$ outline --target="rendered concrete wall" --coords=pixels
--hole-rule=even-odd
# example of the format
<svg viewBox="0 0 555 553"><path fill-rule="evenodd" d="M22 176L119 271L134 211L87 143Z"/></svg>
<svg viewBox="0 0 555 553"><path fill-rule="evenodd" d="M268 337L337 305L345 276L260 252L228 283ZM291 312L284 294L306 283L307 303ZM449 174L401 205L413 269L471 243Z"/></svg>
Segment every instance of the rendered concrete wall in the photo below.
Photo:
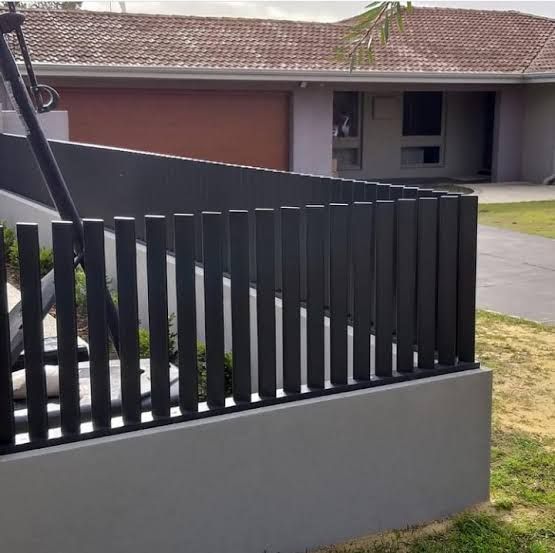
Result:
<svg viewBox="0 0 555 553"><path fill-rule="evenodd" d="M402 103L403 91L395 90L365 91L363 102L362 168L358 170L341 171L340 176L347 178L375 179L461 177L475 176L481 168L485 136L484 132L485 118L483 91L462 91L452 90L444 91L444 132L442 137L402 137ZM439 166L421 167L401 167L401 147L408 146L439 145L443 148L443 161ZM393 109L387 118L374 117L374 102L376 98L388 98L392 103Z"/></svg>
<svg viewBox="0 0 555 553"><path fill-rule="evenodd" d="M41 114L38 116L45 134L47 138L59 140L69 140L69 130L68 115L67 111L52 111L52 112ZM9 134L24 135L25 131L21 120L16 112L12 110L2 110L0 113L0 132Z"/></svg>
<svg viewBox="0 0 555 553"><path fill-rule="evenodd" d="M0 514L3 552L75 553L183 552L206 553L296 553L378 531L407 526L445 517L488 499L490 448L491 372L479 370L304 401L69 445L0 457L0 487L5 507Z"/></svg>
<svg viewBox="0 0 555 553"><path fill-rule="evenodd" d="M555 84L526 84L524 95L525 99L525 107L523 127L522 170L522 179L531 182L540 183L546 178L555 173Z"/></svg>
<svg viewBox="0 0 555 553"><path fill-rule="evenodd" d="M516 181L521 180L522 170L521 164L522 156L522 137L524 110L524 92L522 86L513 86L497 91L496 98L492 169L492 178L493 182Z"/></svg>
<svg viewBox="0 0 555 553"><path fill-rule="evenodd" d="M333 91L327 88L309 84L307 88L296 88L293 92L291 98L292 105L291 114L292 121L291 130L291 170L300 173L329 176L332 170L332 128L333 106Z"/></svg>

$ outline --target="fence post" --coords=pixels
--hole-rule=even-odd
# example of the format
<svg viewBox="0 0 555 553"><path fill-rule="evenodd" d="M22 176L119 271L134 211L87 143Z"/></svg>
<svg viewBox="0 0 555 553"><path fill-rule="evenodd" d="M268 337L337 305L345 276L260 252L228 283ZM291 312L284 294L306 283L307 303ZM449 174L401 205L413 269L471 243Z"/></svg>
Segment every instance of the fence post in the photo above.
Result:
<svg viewBox="0 0 555 553"><path fill-rule="evenodd" d="M145 219L145 225L147 249L148 312L149 316L151 393L153 418L164 418L170 416L169 352L168 324L167 276L166 247L166 222L164 216L148 215Z"/></svg>
<svg viewBox="0 0 555 553"><path fill-rule="evenodd" d="M457 338L457 349L459 361L468 362L475 362L475 333L476 301L476 269L477 247L477 212L478 202L476 196L462 196L459 200L459 237L458 280L458 307Z"/></svg>
<svg viewBox="0 0 555 553"><path fill-rule="evenodd" d="M282 228L281 232L282 258L282 314L283 348L283 388L285 393L299 393L301 388L300 309L300 209L296 207L281 207L281 214Z"/></svg>
<svg viewBox="0 0 555 553"><path fill-rule="evenodd" d="M392 375L392 346L394 323L393 307L394 301L394 228L395 202L391 201L377 201L375 214L376 270L376 300L375 335L375 376L386 377Z"/></svg>
<svg viewBox="0 0 555 553"><path fill-rule="evenodd" d="M276 343L275 320L275 263L274 248L275 243L274 220L274 209L255 209L256 227L256 252L257 286L257 330L258 352L258 385L260 398L271 398L276 396Z"/></svg>
<svg viewBox="0 0 555 553"><path fill-rule="evenodd" d="M235 402L251 402L251 376L250 303L249 258L250 247L249 228L249 211L234 210L229 212L230 237L231 294L232 326L232 350L233 368L232 375L233 395Z"/></svg>
<svg viewBox="0 0 555 553"><path fill-rule="evenodd" d="M31 441L48 438L48 428L46 382L43 360L43 326L41 284L40 279L38 225L29 223L23 223L17 225L22 306L22 316L24 328L24 352L28 416L29 436Z"/></svg>
<svg viewBox="0 0 555 553"><path fill-rule="evenodd" d="M414 367L414 358L413 349L415 337L416 299L416 271L417 267L416 256L417 239L416 238L417 222L416 199L400 199L397 203L397 292L396 296L397 316L397 372L411 372Z"/></svg>
<svg viewBox="0 0 555 553"><path fill-rule="evenodd" d="M349 209L348 204L330 204L330 382L335 385L343 385L348 383L348 351L347 330L349 266L348 251Z"/></svg>
<svg viewBox="0 0 555 553"><path fill-rule="evenodd" d="M458 198L454 196L444 196L439 199L438 240L438 305L437 320L438 362L443 365L454 365L456 360L457 308L457 288L458 226Z"/></svg>
<svg viewBox="0 0 555 553"><path fill-rule="evenodd" d="M374 236L373 207L372 203L355 202L352 207L351 233L352 239L353 293L353 378L357 380L369 380L371 371L371 311L373 284L373 269L374 263L373 254Z"/></svg>
<svg viewBox="0 0 555 553"><path fill-rule="evenodd" d="M195 242L195 216L191 214L174 214L174 239L177 316L177 337L179 356L179 404L182 412L198 412L198 377L197 344L196 303Z"/></svg>
<svg viewBox="0 0 555 553"><path fill-rule="evenodd" d="M307 240L306 244L307 274L307 384L309 388L319 389L324 388L325 376L324 335L324 297L325 293L324 258L325 233L326 225L326 208L322 205L307 205L306 212Z"/></svg>
<svg viewBox="0 0 555 553"><path fill-rule="evenodd" d="M108 347L108 337L105 294L106 286L104 239L104 224L102 220L92 219L84 219L84 247L86 274L86 289L89 336L90 361L91 410L94 429L108 429L111 425L111 389Z"/></svg>
<svg viewBox="0 0 555 553"><path fill-rule="evenodd" d="M418 200L418 250L417 257L418 261L417 286L417 334L418 356L418 367L424 369L433 369L435 365L436 308L437 246L437 199L429 197L425 197Z"/></svg>
<svg viewBox="0 0 555 553"><path fill-rule="evenodd" d="M0 446L13 444L15 440L15 428L13 406L10 344L9 319L7 295L6 252L4 234L4 229L0 224Z"/></svg>
<svg viewBox="0 0 555 553"><path fill-rule="evenodd" d="M75 275L73 241L73 223L65 221L53 221L52 226L52 235L54 259L54 277L56 300L56 316L60 396L61 428L64 435L78 434L80 430L80 398L77 347L77 333L75 303Z"/></svg>
<svg viewBox="0 0 555 553"><path fill-rule="evenodd" d="M141 423L140 359L138 332L138 307L137 284L136 245L135 219L126 217L115 217L116 255L118 300L120 331L120 359L121 381L122 416L125 424Z"/></svg>
<svg viewBox="0 0 555 553"><path fill-rule="evenodd" d="M221 212L202 212L204 280L205 311L207 404L211 409L225 407L225 392L224 359L225 352L224 337L223 288L223 239L222 216Z"/></svg>

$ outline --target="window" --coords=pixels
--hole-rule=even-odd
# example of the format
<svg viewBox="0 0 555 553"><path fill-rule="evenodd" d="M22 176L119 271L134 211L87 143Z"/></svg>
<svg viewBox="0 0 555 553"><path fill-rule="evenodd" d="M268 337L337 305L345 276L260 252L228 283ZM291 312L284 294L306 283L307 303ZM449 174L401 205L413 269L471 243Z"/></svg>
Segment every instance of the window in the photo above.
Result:
<svg viewBox="0 0 555 553"><path fill-rule="evenodd" d="M403 136L440 136L442 133L442 119L443 97L442 92L405 92L403 96Z"/></svg>
<svg viewBox="0 0 555 553"><path fill-rule="evenodd" d="M433 164L440 164L440 146L412 146L410 147L403 147L401 150L401 160L402 166Z"/></svg>
<svg viewBox="0 0 555 553"><path fill-rule="evenodd" d="M333 138L333 156L337 163L337 170L359 169L361 166L361 98L362 94L358 92L335 92L333 99L333 126L332 130Z"/></svg>

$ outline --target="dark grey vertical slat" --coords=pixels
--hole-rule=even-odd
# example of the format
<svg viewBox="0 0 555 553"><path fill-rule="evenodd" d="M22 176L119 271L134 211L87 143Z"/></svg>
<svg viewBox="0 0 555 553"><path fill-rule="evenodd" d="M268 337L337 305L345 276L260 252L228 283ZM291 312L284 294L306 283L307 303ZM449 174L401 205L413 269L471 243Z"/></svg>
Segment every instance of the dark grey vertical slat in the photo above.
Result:
<svg viewBox="0 0 555 553"><path fill-rule="evenodd" d="M363 181L353 181L353 202L362 202L366 201L366 183Z"/></svg>
<svg viewBox="0 0 555 553"><path fill-rule="evenodd" d="M230 233L231 283L232 338L233 371L232 380L234 401L239 402L247 402L251 400L250 306L249 259L250 244L249 233L249 211L237 211L229 212Z"/></svg>
<svg viewBox="0 0 555 553"><path fill-rule="evenodd" d="M138 327L137 265L136 256L136 241L135 218L117 217L115 219L117 282L120 335L120 356L121 378L122 413L124 424L136 424L141 422L141 402Z"/></svg>
<svg viewBox="0 0 555 553"><path fill-rule="evenodd" d="M444 196L439 199L438 232L438 304L437 319L438 363L444 365L454 365L456 361L457 309L457 269L458 247L458 197L452 196Z"/></svg>
<svg viewBox="0 0 555 553"><path fill-rule="evenodd" d="M24 327L24 355L27 397L29 436L31 441L48 438L48 429L46 383L43 360L43 342L42 303L39 262L38 224L17 224L22 312L22 319Z"/></svg>
<svg viewBox="0 0 555 553"><path fill-rule="evenodd" d="M80 429L80 400L77 347L77 331L75 305L75 278L73 240L73 223L64 221L54 221L52 227L56 304L56 316L59 376L61 429L63 435L79 434Z"/></svg>
<svg viewBox="0 0 555 553"><path fill-rule="evenodd" d="M390 185L390 197L389 199L393 200L397 200L403 198L404 196L404 187L401 185Z"/></svg>
<svg viewBox="0 0 555 553"><path fill-rule="evenodd" d="M437 243L437 199L424 197L418 200L418 235L417 262L418 266L417 279L417 329L418 367L425 369L434 369L436 324L436 309Z"/></svg>
<svg viewBox="0 0 555 553"><path fill-rule="evenodd" d="M375 376L392 376L392 345L394 322L393 308L394 284L394 211L395 206L393 201L377 201L375 213L376 271L376 299L375 342Z"/></svg>
<svg viewBox="0 0 555 553"><path fill-rule="evenodd" d="M282 320L283 342L283 388L286 393L300 393L301 383L300 314L300 209L296 207L281 207L282 231Z"/></svg>
<svg viewBox="0 0 555 553"><path fill-rule="evenodd" d="M179 404L182 412L198 412L198 380L197 347L196 305L195 246L195 216L191 214L176 214L174 218L175 238L174 246L175 250L176 276L177 324L177 334L179 358Z"/></svg>
<svg viewBox="0 0 555 553"><path fill-rule="evenodd" d="M397 202L397 265L396 269L397 277L397 326L397 372L411 372L414 367L413 349L415 334L416 300L416 259L417 241L416 237L417 223L416 199L402 199Z"/></svg>
<svg viewBox="0 0 555 553"><path fill-rule="evenodd" d="M326 208L321 205L308 205L306 209L307 239L306 249L307 269L307 384L309 388L323 388L325 380L324 345L324 238L326 226Z"/></svg>
<svg viewBox="0 0 555 553"><path fill-rule="evenodd" d="M357 380L369 380L371 366L370 343L371 319L371 306L373 270L373 245L374 241L373 232L374 227L373 220L373 205L369 203L354 203L352 209L352 219L351 224L354 305L353 368L353 377Z"/></svg>
<svg viewBox="0 0 555 553"><path fill-rule="evenodd" d="M104 237L104 224L102 220L86 219L82 222L84 226L84 246L86 274L86 287L90 358L91 402L91 415L94 429L108 429L111 425L111 411L110 376L108 346L108 335L106 313L105 288L106 279L105 266Z"/></svg>
<svg viewBox="0 0 555 553"><path fill-rule="evenodd" d="M164 216L149 215L145 217L145 233L147 248L148 311L149 315L150 349L150 363L152 410L153 418L158 419L170 416L169 352L168 326L167 274L166 263L166 221Z"/></svg>
<svg viewBox="0 0 555 553"><path fill-rule="evenodd" d="M274 250L274 209L255 209L256 223L256 248L257 282L257 329L258 351L258 377L259 394L262 398L276 396L276 354L275 321L275 291L274 287L275 279Z"/></svg>
<svg viewBox="0 0 555 553"><path fill-rule="evenodd" d="M348 246L349 214L349 206L345 204L330 204L330 377L331 383L337 385L346 384L348 377L347 322L347 314L349 271Z"/></svg>
<svg viewBox="0 0 555 553"><path fill-rule="evenodd" d="M0 224L0 445L9 445L14 443L15 439L15 424L14 420L12 386L11 366L10 343L9 318L7 294L6 250L4 236L4 229Z"/></svg>
<svg viewBox="0 0 555 553"><path fill-rule="evenodd" d="M414 199L418 198L418 188L414 187L405 187L404 190L403 194L403 198L410 199Z"/></svg>
<svg viewBox="0 0 555 553"><path fill-rule="evenodd" d="M476 278L477 243L477 212L478 202L476 196L462 196L459 201L459 248L458 271L458 299L457 350L459 361L474 362L475 358Z"/></svg>
<svg viewBox="0 0 555 553"><path fill-rule="evenodd" d="M204 289L205 299L206 368L207 374L207 403L210 408L219 408L225 406L224 356L225 352L224 339L223 284L222 239L223 215L218 212L203 212L202 216L203 228Z"/></svg>
<svg viewBox="0 0 555 553"><path fill-rule="evenodd" d="M388 184L381 184L381 183L376 185L376 200L389 200L390 198L390 185Z"/></svg>
<svg viewBox="0 0 555 553"><path fill-rule="evenodd" d="M375 183L366 182L365 185L365 189L364 200L368 202L375 202L377 199L377 184Z"/></svg>

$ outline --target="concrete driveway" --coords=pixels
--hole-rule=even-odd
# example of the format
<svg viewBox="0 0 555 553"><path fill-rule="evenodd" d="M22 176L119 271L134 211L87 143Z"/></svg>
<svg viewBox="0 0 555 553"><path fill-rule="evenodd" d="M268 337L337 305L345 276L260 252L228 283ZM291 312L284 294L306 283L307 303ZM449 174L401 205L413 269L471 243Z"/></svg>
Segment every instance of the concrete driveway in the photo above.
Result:
<svg viewBox="0 0 555 553"><path fill-rule="evenodd" d="M477 303L479 307L536 321L555 325L555 240L479 225L478 236Z"/></svg>
<svg viewBox="0 0 555 553"><path fill-rule="evenodd" d="M507 203L529 201L536 201L555 200L555 185L534 184L525 182L504 182L502 183L494 183L472 184L468 185L479 198L479 203Z"/></svg>

